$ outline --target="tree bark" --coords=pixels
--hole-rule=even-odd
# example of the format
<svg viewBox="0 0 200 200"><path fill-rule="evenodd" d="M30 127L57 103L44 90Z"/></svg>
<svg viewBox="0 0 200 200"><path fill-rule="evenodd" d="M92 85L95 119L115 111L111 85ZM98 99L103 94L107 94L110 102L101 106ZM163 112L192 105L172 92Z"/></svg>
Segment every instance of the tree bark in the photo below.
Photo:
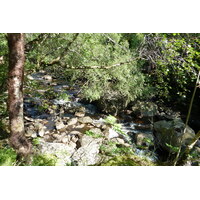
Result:
<svg viewBox="0 0 200 200"><path fill-rule="evenodd" d="M24 50L24 34L20 33L9 33L8 36L9 57L9 61L8 84L8 106L9 118L10 132L11 134L10 139L10 143L12 147L16 150L19 156L26 156L30 154L31 150L31 145L25 137L23 113L23 90L24 68L25 57Z"/></svg>

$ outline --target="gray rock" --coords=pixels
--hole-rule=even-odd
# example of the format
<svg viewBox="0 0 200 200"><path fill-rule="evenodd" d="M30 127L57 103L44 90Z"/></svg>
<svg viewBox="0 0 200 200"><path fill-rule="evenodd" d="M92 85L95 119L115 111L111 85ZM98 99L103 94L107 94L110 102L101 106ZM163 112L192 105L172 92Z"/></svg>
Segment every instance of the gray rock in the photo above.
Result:
<svg viewBox="0 0 200 200"><path fill-rule="evenodd" d="M67 124L70 126L71 125L75 125L78 121L78 119L76 118L71 118L68 122Z"/></svg>
<svg viewBox="0 0 200 200"><path fill-rule="evenodd" d="M68 136L66 136L62 138L62 143L66 143L65 144L69 143L70 139Z"/></svg>
<svg viewBox="0 0 200 200"><path fill-rule="evenodd" d="M116 131L111 128L107 127L103 132L103 133L106 137L106 138L110 139L114 138L119 137L119 135Z"/></svg>
<svg viewBox="0 0 200 200"><path fill-rule="evenodd" d="M96 135L103 135L101 129L97 128L93 128L89 130L94 133Z"/></svg>
<svg viewBox="0 0 200 200"><path fill-rule="evenodd" d="M75 116L78 117L84 117L85 116L85 112L75 112Z"/></svg>
<svg viewBox="0 0 200 200"><path fill-rule="evenodd" d="M49 75L44 75L43 78L45 80L52 81L52 77Z"/></svg>
<svg viewBox="0 0 200 200"><path fill-rule="evenodd" d="M70 158L75 151L75 146L73 145L68 145L61 143L57 143L41 142L39 145L39 152L42 154L52 155L56 156L58 160L57 161L56 165L64 166L71 163L71 158Z"/></svg>
<svg viewBox="0 0 200 200"><path fill-rule="evenodd" d="M55 125L57 130L60 130L65 128L65 126L63 122L61 121L57 121Z"/></svg>
<svg viewBox="0 0 200 200"><path fill-rule="evenodd" d="M71 131L70 134L73 135L79 135L79 136L83 134L79 131L73 130L75 131Z"/></svg>
<svg viewBox="0 0 200 200"><path fill-rule="evenodd" d="M72 157L73 159L77 164L77 165L82 166L93 165L97 164L100 160L99 151L100 146L102 143L103 139L101 138L97 138L95 139L89 136L85 135L84 135L81 140L80 143L81 143L81 147L74 153Z"/></svg>
<svg viewBox="0 0 200 200"><path fill-rule="evenodd" d="M41 137L43 137L45 133L45 128L42 128L38 130L38 135Z"/></svg>
<svg viewBox="0 0 200 200"><path fill-rule="evenodd" d="M36 134L36 138L37 136L36 132L32 129L27 129L25 133L26 136L28 137L32 137L32 135Z"/></svg>
<svg viewBox="0 0 200 200"><path fill-rule="evenodd" d="M93 123L93 121L89 116L85 116L87 117L80 118L78 121L84 124L89 123Z"/></svg>
<svg viewBox="0 0 200 200"><path fill-rule="evenodd" d="M181 119L175 119L172 121L164 121L166 120L159 121L154 123L155 135L157 142L165 149L170 152L172 152L171 148L168 146L170 145L174 147L178 147L182 144L182 146L184 146L190 143L195 136L195 132L188 126L186 127L186 131L184 134L184 129L185 125ZM182 138L182 142L181 141Z"/></svg>
<svg viewBox="0 0 200 200"><path fill-rule="evenodd" d="M33 132L31 136L32 138L36 138L37 137L37 133L35 132Z"/></svg>

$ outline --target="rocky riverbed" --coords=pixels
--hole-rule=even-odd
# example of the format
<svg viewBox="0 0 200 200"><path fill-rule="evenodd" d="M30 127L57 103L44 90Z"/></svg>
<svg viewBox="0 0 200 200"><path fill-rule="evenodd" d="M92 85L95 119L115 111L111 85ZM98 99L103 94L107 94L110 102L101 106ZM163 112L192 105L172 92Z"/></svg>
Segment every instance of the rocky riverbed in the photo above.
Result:
<svg viewBox="0 0 200 200"><path fill-rule="evenodd" d="M160 162L159 148L166 147L166 141L170 143L169 139L165 140L166 137L161 137L162 133L173 132L174 125L166 125L165 131L161 130L164 122L160 121L162 118L169 121L179 117L177 113L171 113L163 112L154 104L150 102L143 104L135 104L131 110L127 110L115 117L101 112L98 107L90 103L83 103L80 94L81 92L78 86L72 86L64 80L53 77L44 71L41 71L27 76L25 87L24 105L26 137L33 141L35 152L38 154L53 155L57 161L57 165L65 166L72 165L78 166L99 165L155 165ZM154 117L158 115L160 119L156 126L156 133L154 127ZM199 157L197 156L196 160L188 165L198 165L198 161ZM190 130L189 138L193 137L196 134ZM199 156L199 143L195 150ZM177 137L180 130L177 130ZM162 145L154 144L157 142Z"/></svg>

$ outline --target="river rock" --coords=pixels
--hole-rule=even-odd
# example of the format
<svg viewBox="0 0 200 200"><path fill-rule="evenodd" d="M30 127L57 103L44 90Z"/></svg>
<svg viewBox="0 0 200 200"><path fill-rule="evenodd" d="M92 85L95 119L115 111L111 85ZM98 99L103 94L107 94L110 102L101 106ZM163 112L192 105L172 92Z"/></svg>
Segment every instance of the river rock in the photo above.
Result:
<svg viewBox="0 0 200 200"><path fill-rule="evenodd" d="M89 130L94 133L96 135L103 135L101 129L97 128L93 128Z"/></svg>
<svg viewBox="0 0 200 200"><path fill-rule="evenodd" d="M62 143L66 143L65 144L69 143L70 139L69 135L66 136L62 138Z"/></svg>
<svg viewBox="0 0 200 200"><path fill-rule="evenodd" d="M157 143L161 146L166 150L170 152L172 152L171 148L167 146L170 145L174 147L179 147L181 144L181 137L182 139L182 146L184 146L190 143L195 136L195 132L188 126L187 125L185 134L184 131L183 133L185 125L181 119L175 119L172 121L164 121L166 120L159 121L154 123L155 136Z"/></svg>
<svg viewBox="0 0 200 200"><path fill-rule="evenodd" d="M89 116L85 116L87 117L80 118L78 121L84 124L89 123L93 123L93 121Z"/></svg>
<svg viewBox="0 0 200 200"><path fill-rule="evenodd" d="M142 132L140 133L136 133L135 136L135 141L137 145L142 146L147 146L149 147L153 145L153 143L154 139L152 134L146 133L142 133Z"/></svg>
<svg viewBox="0 0 200 200"><path fill-rule="evenodd" d="M107 127L107 129L103 131L103 132L106 137L106 138L110 139L114 138L119 137L119 135L116 131L111 128Z"/></svg>
<svg viewBox="0 0 200 200"><path fill-rule="evenodd" d="M48 81L52 81L52 76L48 75L44 75L43 78L43 79Z"/></svg>
<svg viewBox="0 0 200 200"><path fill-rule="evenodd" d="M55 124L57 130L61 131L61 130L65 129L65 125L64 125L63 121L57 121Z"/></svg>
<svg viewBox="0 0 200 200"><path fill-rule="evenodd" d="M78 121L78 119L76 118L72 118L67 122L68 126L75 125Z"/></svg>
<svg viewBox="0 0 200 200"><path fill-rule="evenodd" d="M71 145L67 145L62 143L57 143L41 142L39 145L39 152L42 154L52 155L56 156L58 160L57 161L56 165L63 166L70 164L71 164L71 158L70 158L75 151L75 146L70 144Z"/></svg>
<svg viewBox="0 0 200 200"><path fill-rule="evenodd" d="M77 164L79 166L84 166L93 165L97 164L100 160L100 156L98 155L99 153L99 149L102 143L103 139L101 138L94 138L87 135L83 135L83 136L80 142L81 146L73 155L72 158Z"/></svg>
<svg viewBox="0 0 200 200"><path fill-rule="evenodd" d="M85 112L75 112L75 116L78 117L84 117L85 116Z"/></svg>

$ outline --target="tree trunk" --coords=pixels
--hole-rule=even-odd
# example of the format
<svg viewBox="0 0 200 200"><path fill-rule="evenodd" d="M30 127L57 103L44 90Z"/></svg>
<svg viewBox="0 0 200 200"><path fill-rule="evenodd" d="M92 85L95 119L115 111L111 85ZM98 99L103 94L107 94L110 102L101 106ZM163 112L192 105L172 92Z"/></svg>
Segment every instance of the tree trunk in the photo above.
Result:
<svg viewBox="0 0 200 200"><path fill-rule="evenodd" d="M8 84L8 107L10 127L10 134L11 132L10 141L11 145L17 152L20 157L23 156L27 156L31 151L31 145L25 137L24 127L23 110L23 90L24 68L25 57L24 50L24 34L20 33L9 33L8 36L9 57L9 61Z"/></svg>

